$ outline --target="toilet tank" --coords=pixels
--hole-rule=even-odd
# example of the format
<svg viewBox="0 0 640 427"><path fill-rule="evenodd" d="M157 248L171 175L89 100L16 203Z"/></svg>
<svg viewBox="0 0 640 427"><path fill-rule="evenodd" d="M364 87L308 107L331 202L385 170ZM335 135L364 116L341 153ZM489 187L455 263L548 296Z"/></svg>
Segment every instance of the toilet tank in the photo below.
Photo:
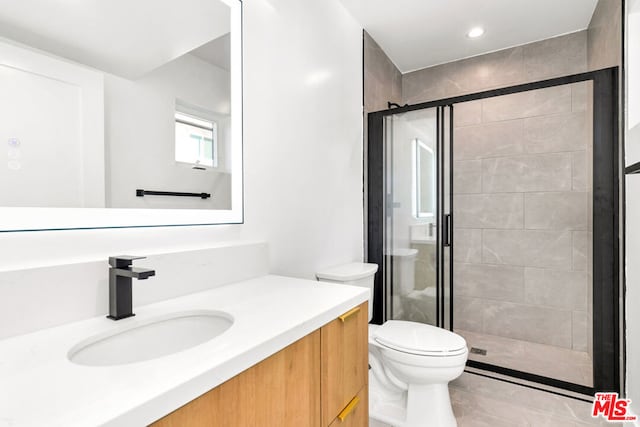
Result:
<svg viewBox="0 0 640 427"><path fill-rule="evenodd" d="M349 263L322 270L316 273L317 280L323 282L344 284L369 288L369 302L368 307L369 313L369 321L371 321L373 316L373 297L374 277L379 265L370 263Z"/></svg>

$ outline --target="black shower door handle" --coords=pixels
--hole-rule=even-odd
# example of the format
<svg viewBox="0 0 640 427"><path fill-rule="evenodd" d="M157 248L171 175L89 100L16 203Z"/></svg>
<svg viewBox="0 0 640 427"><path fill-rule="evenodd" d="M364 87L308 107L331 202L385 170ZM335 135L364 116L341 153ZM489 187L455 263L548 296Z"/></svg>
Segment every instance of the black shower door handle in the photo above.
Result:
<svg viewBox="0 0 640 427"><path fill-rule="evenodd" d="M445 247L449 247L451 246L451 242L452 216L451 214L444 214L443 217L443 246Z"/></svg>

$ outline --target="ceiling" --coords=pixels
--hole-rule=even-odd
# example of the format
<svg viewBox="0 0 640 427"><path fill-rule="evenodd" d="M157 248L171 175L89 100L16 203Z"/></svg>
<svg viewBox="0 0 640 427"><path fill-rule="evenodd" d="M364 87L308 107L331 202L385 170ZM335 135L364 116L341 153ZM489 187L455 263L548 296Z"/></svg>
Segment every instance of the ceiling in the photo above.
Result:
<svg viewBox="0 0 640 427"><path fill-rule="evenodd" d="M230 33L227 34L216 39L192 51L191 53L201 59L213 65L230 72Z"/></svg>
<svg viewBox="0 0 640 427"><path fill-rule="evenodd" d="M402 73L510 47L524 44L580 30L587 28L598 0L393 0L340 0L367 32L373 37ZM485 35L476 39L469 39L466 35L470 28L480 26L485 29Z"/></svg>
<svg viewBox="0 0 640 427"><path fill-rule="evenodd" d="M230 8L221 1L209 0L71 0L0 0L0 36L46 51L101 70L129 78L137 78L166 63L229 32L230 26Z"/></svg>

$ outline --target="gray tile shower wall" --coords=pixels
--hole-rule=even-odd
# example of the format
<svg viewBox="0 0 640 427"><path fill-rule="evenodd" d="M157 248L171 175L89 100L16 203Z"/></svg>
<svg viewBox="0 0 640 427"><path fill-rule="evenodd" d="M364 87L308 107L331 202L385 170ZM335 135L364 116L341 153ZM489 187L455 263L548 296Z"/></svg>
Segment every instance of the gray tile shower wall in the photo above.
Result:
<svg viewBox="0 0 640 427"><path fill-rule="evenodd" d="M364 91L364 101L365 113L387 109L387 102L394 102L399 104L402 100L402 76L400 72L397 68L371 36L365 30L364 35L364 82L365 86Z"/></svg>
<svg viewBox="0 0 640 427"><path fill-rule="evenodd" d="M402 76L402 102L412 104L434 100L555 77L583 72L587 70L587 31L585 30L528 44L407 73ZM537 108L544 108L544 105L536 105ZM469 105L470 109L477 108Z"/></svg>
<svg viewBox="0 0 640 427"><path fill-rule="evenodd" d="M599 0L588 28L588 47L587 56L589 69L593 70L620 65L622 56L622 0Z"/></svg>
<svg viewBox="0 0 640 427"><path fill-rule="evenodd" d="M592 93L590 84L575 84L456 105L454 118L455 136L454 166L456 293L454 306L455 328L480 333L494 333L506 337L559 346L591 353L592 270L591 115ZM372 38L365 33L365 112L387 109L387 101L413 104L562 76L620 64L620 0L600 0L588 29L557 37L407 73L402 75Z"/></svg>
<svg viewBox="0 0 640 427"><path fill-rule="evenodd" d="M454 116L454 159L455 277L454 326L459 329L591 352L591 201L591 118L591 86L583 83L526 92L456 105ZM586 30L570 34L408 73L402 76L402 103L412 104L588 71L587 38L594 36Z"/></svg>
<svg viewBox="0 0 640 427"><path fill-rule="evenodd" d="M591 158L589 82L569 85L470 102L454 107L454 168L455 282L454 327L469 331L589 352L591 336L590 324L591 264L590 236L591 230L591 172L586 160Z"/></svg>

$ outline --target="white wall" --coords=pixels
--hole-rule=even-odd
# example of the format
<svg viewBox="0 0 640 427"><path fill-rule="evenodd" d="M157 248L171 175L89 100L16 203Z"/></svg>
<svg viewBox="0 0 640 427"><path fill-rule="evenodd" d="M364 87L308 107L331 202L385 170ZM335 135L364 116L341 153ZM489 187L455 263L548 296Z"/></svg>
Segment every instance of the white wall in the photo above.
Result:
<svg viewBox="0 0 640 427"><path fill-rule="evenodd" d="M342 262L362 259L363 245L362 156L362 30L336 0L318 2L310 0L244 0L244 37L245 225L226 226L7 233L0 233L0 270L97 259L121 253L144 254L149 251L176 250L203 247L225 240L246 239L264 239L270 244L271 272L310 279L318 268Z"/></svg>
<svg viewBox="0 0 640 427"><path fill-rule="evenodd" d="M107 206L112 208L205 209L231 209L231 175L225 171L229 165L224 161L225 147L225 135L229 135L230 87L229 72L208 63L193 55L187 54L164 65L139 79L131 80L105 73L105 119L108 171ZM219 147L223 160L217 169L195 170L189 165L177 163L175 159L175 127L174 116L177 101L214 113L218 119ZM211 198L205 200L197 198L136 197L136 189L189 192L213 194Z"/></svg>

